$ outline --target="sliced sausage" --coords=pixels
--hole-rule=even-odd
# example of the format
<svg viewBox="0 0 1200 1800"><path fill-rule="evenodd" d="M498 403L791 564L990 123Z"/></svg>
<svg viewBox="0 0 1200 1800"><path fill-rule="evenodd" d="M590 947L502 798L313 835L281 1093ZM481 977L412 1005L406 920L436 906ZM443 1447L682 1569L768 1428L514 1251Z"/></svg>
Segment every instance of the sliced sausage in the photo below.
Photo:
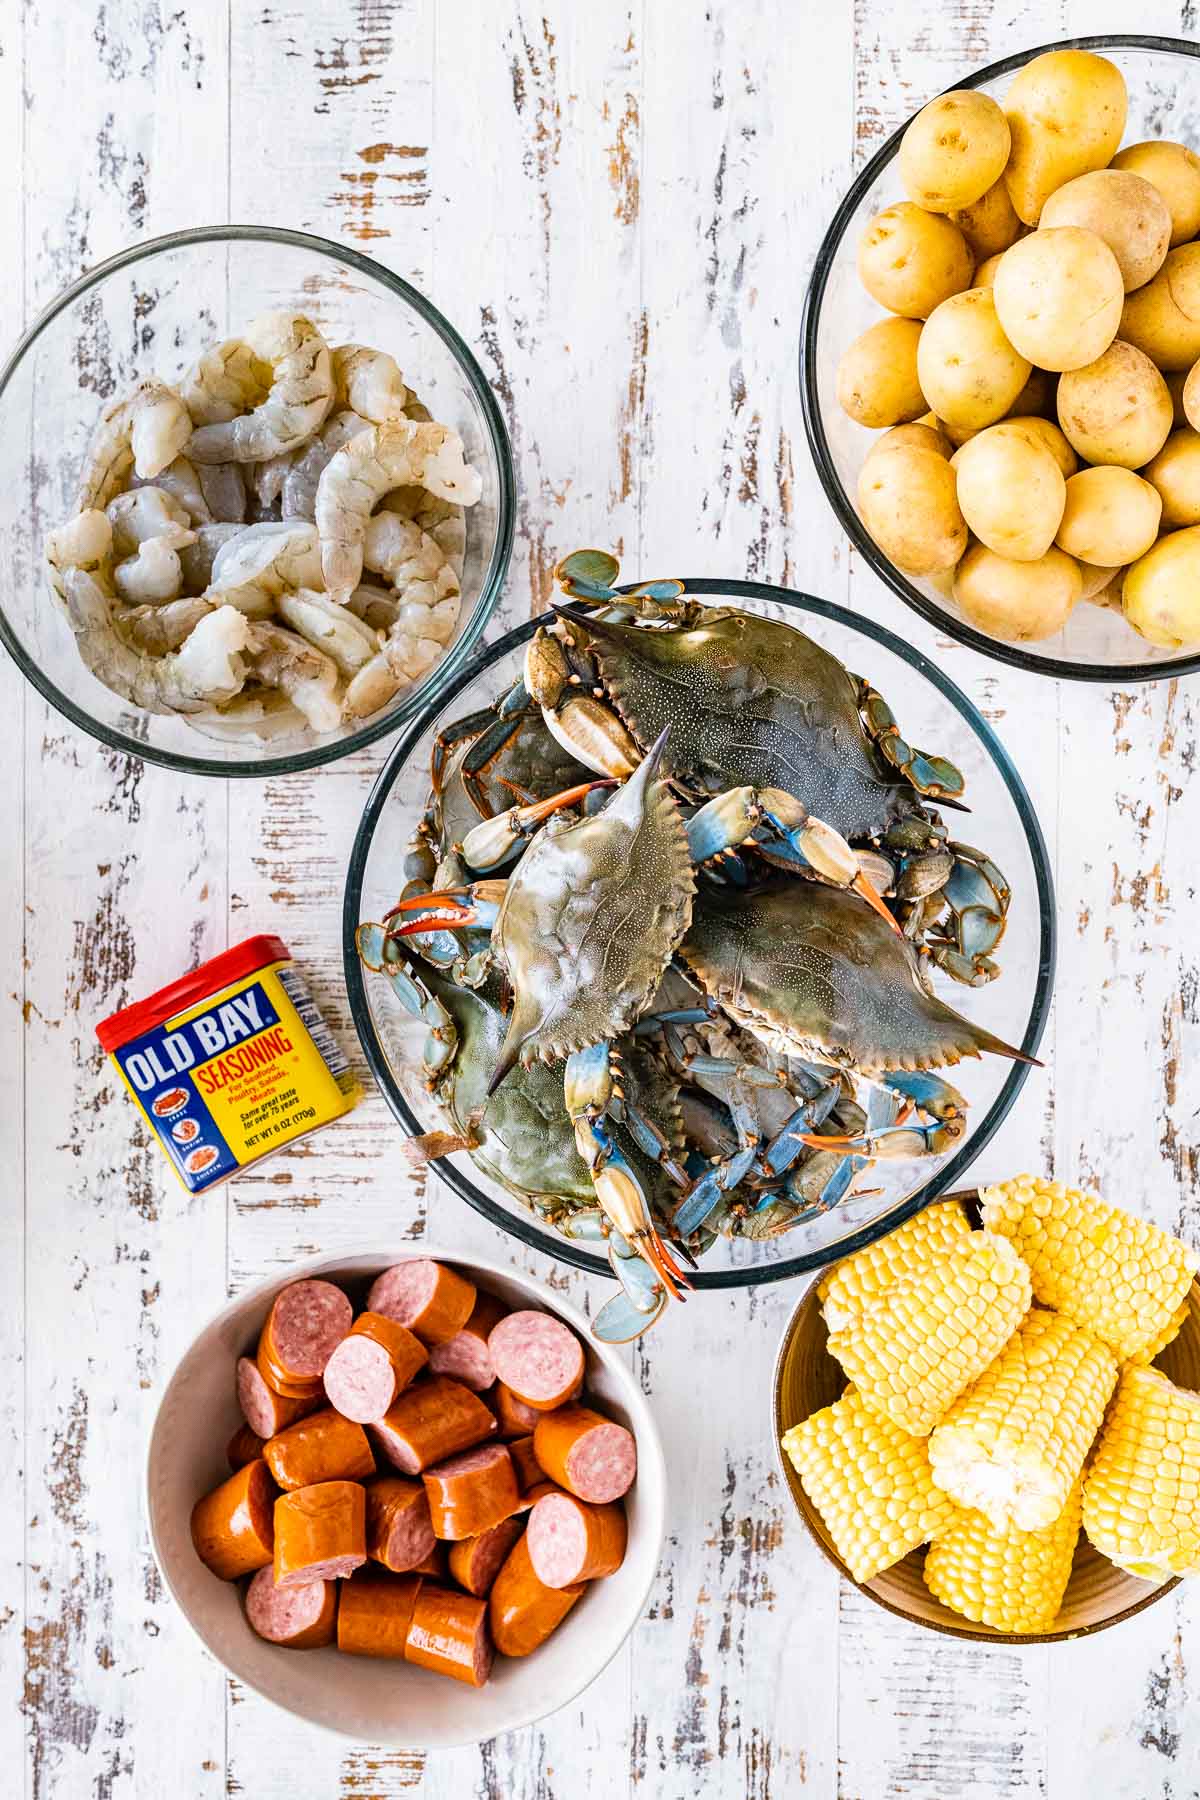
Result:
<svg viewBox="0 0 1200 1800"><path fill-rule="evenodd" d="M384 1415L397 1395L405 1390L419 1369L430 1359L425 1347L407 1327L384 1315L367 1311L356 1320L350 1332L334 1350L323 1372L324 1389L329 1400L344 1416L360 1424L375 1423Z"/></svg>
<svg viewBox="0 0 1200 1800"><path fill-rule="evenodd" d="M512 1441L508 1446L516 1474L519 1491L523 1498L529 1489L544 1482L546 1477L535 1457L533 1436L528 1436Z"/></svg>
<svg viewBox="0 0 1200 1800"><path fill-rule="evenodd" d="M409 1662L477 1687L487 1684L494 1653L488 1622L487 1602L423 1580L414 1605L405 1655Z"/></svg>
<svg viewBox="0 0 1200 1800"><path fill-rule="evenodd" d="M300 1420L269 1441L264 1450L264 1458L279 1486L287 1491L331 1481L363 1479L375 1473L375 1460L364 1429L330 1406Z"/></svg>
<svg viewBox="0 0 1200 1800"><path fill-rule="evenodd" d="M427 1469L423 1477L434 1535L439 1539L455 1540L479 1534L513 1514L520 1500L515 1471L506 1445L487 1445L468 1451Z"/></svg>
<svg viewBox="0 0 1200 1800"><path fill-rule="evenodd" d="M548 1639L584 1591L584 1585L562 1589L550 1588L540 1580L532 1567L526 1538L523 1534L517 1541L495 1579L489 1595L489 1618L496 1649L503 1655L518 1657L529 1654Z"/></svg>
<svg viewBox="0 0 1200 1800"><path fill-rule="evenodd" d="M429 1354L430 1371L454 1377L476 1392L482 1393L492 1386L495 1380L495 1372L488 1344L489 1335L508 1309L494 1296L480 1289L473 1310L464 1327L450 1339L433 1347Z"/></svg>
<svg viewBox="0 0 1200 1800"><path fill-rule="evenodd" d="M626 1551L627 1529L625 1510L619 1501L595 1506L557 1490L539 1499L530 1511L527 1530L530 1562L537 1576L548 1587L560 1589L613 1574L621 1565Z"/></svg>
<svg viewBox="0 0 1200 1800"><path fill-rule="evenodd" d="M274 1575L277 1586L290 1587L318 1579L331 1580L347 1576L366 1561L364 1489L356 1482L337 1479L282 1494L274 1505Z"/></svg>
<svg viewBox="0 0 1200 1800"><path fill-rule="evenodd" d="M394 1572L401 1573L414 1570L424 1563L434 1548L436 1541L430 1518L429 1502L422 1481L387 1475L366 1486L366 1536L368 1556Z"/></svg>
<svg viewBox="0 0 1200 1800"><path fill-rule="evenodd" d="M290 1398L271 1387L255 1361L248 1357L241 1357L237 1363L236 1380L238 1401L247 1424L260 1438L269 1439L321 1404L320 1383L316 1384L316 1391L306 1397Z"/></svg>
<svg viewBox="0 0 1200 1800"><path fill-rule="evenodd" d="M272 1352L267 1328L264 1327L257 1346L255 1364L267 1388L281 1398L308 1402L307 1411L323 1404L323 1384L320 1376L291 1379L284 1371Z"/></svg>
<svg viewBox="0 0 1200 1800"><path fill-rule="evenodd" d="M272 1568L264 1567L255 1574L246 1592L245 1609L248 1622L256 1633L267 1641L295 1649L319 1648L334 1642L338 1604L338 1586L336 1582L319 1580L290 1587L276 1587Z"/></svg>
<svg viewBox="0 0 1200 1800"><path fill-rule="evenodd" d="M265 1461L251 1461L194 1505L190 1522L193 1545L204 1564L222 1579L233 1580L267 1565L272 1559L274 1538L272 1509L276 1488Z"/></svg>
<svg viewBox="0 0 1200 1800"><path fill-rule="evenodd" d="M505 1439L524 1436L532 1433L540 1415L537 1409L530 1406L501 1381L497 1380L489 1397L489 1403L497 1417L501 1437Z"/></svg>
<svg viewBox="0 0 1200 1800"><path fill-rule="evenodd" d="M287 1285L275 1296L265 1327L271 1357L278 1365L284 1377L291 1382L321 1376L332 1350L351 1329L354 1312L347 1296L333 1284L322 1280L304 1280Z"/></svg>
<svg viewBox="0 0 1200 1800"><path fill-rule="evenodd" d="M418 1474L429 1467L496 1434L497 1424L493 1414L475 1394L458 1382L439 1376L415 1384L398 1397L383 1418L370 1429L382 1457L405 1474Z"/></svg>
<svg viewBox="0 0 1200 1800"><path fill-rule="evenodd" d="M636 1442L628 1430L584 1406L572 1404L540 1420L533 1433L535 1457L549 1478L581 1500L601 1504L621 1498L632 1484L637 1470Z"/></svg>
<svg viewBox="0 0 1200 1800"><path fill-rule="evenodd" d="M422 1584L420 1577L414 1574L393 1574L370 1569L342 1584L337 1626L337 1648L351 1654L398 1659L404 1658L415 1600Z"/></svg>
<svg viewBox="0 0 1200 1800"><path fill-rule="evenodd" d="M447 1546L435 1539L432 1549L426 1558L414 1568L413 1573L431 1577L439 1581L445 1581L448 1571Z"/></svg>
<svg viewBox="0 0 1200 1800"><path fill-rule="evenodd" d="M523 1519L515 1516L503 1520L483 1533L452 1543L449 1554L449 1572L468 1593L482 1598L487 1595L497 1574L523 1528Z"/></svg>
<svg viewBox="0 0 1200 1800"><path fill-rule="evenodd" d="M372 1285L368 1297L368 1309L385 1315L408 1327L424 1343L431 1346L447 1342L464 1328L474 1308L476 1293L474 1285L454 1271L430 1259L414 1258L396 1265L383 1272Z"/></svg>
<svg viewBox="0 0 1200 1800"><path fill-rule="evenodd" d="M265 1441L247 1425L243 1423L234 1434L227 1445L226 1456L230 1469L235 1472L261 1457Z"/></svg>
<svg viewBox="0 0 1200 1800"><path fill-rule="evenodd" d="M497 1377L522 1400L541 1413L565 1404L581 1387L584 1369L583 1345L573 1331L549 1314L528 1309L509 1314L496 1325L489 1338L489 1348Z"/></svg>

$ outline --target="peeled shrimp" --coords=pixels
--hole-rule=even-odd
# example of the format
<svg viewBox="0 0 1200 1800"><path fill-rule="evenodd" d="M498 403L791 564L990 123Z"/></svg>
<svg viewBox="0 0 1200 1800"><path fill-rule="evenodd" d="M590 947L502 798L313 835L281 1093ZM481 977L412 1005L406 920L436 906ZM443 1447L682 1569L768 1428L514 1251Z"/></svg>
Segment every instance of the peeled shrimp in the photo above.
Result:
<svg viewBox="0 0 1200 1800"><path fill-rule="evenodd" d="M371 513L381 498L395 487L423 486L441 498L472 505L481 493L481 477L464 462L461 439L446 426L403 422L372 427L358 434L333 457L319 480L316 498L316 523L320 536L325 588L342 604L358 584L362 571L364 538Z"/></svg>
<svg viewBox="0 0 1200 1800"><path fill-rule="evenodd" d="M257 406L268 394L272 379L272 368L243 338L228 339L203 355L182 382L180 393L196 427L227 422Z"/></svg>
<svg viewBox="0 0 1200 1800"><path fill-rule="evenodd" d="M424 676L442 656L444 645L432 637L410 635L398 622L389 633L379 653L351 680L344 696L344 713L347 718L367 717L377 711L399 692Z"/></svg>
<svg viewBox="0 0 1200 1800"><path fill-rule="evenodd" d="M119 635L135 648L157 656L162 656L179 649L186 641L197 624L214 610L211 605L200 596L173 599L163 604L148 604L123 608L114 614L114 622Z"/></svg>
<svg viewBox="0 0 1200 1800"><path fill-rule="evenodd" d="M186 723L206 737L219 741L252 741L260 744L301 737L307 731L307 721L284 693L271 689L256 689L244 691L222 709L208 709L187 716Z"/></svg>
<svg viewBox="0 0 1200 1800"><path fill-rule="evenodd" d="M422 487L403 487L386 496L381 507L412 520L439 545L461 582L463 572L466 536L464 506L440 498Z"/></svg>
<svg viewBox="0 0 1200 1800"><path fill-rule="evenodd" d="M156 485L144 485L114 497L105 510L112 529L112 547L117 556L131 556L148 540L163 539L175 549L194 542L195 534L186 508L164 488Z"/></svg>
<svg viewBox="0 0 1200 1800"><path fill-rule="evenodd" d="M132 468L137 476L150 480L166 469L189 441L192 431L191 417L178 394L155 377L147 377L125 398L106 406L85 458L78 502L80 509L105 506L124 484Z"/></svg>
<svg viewBox="0 0 1200 1800"><path fill-rule="evenodd" d="M326 594L309 589L282 593L276 603L279 616L308 642L332 659L344 677L351 678L380 650L379 634L345 607L340 606Z"/></svg>
<svg viewBox="0 0 1200 1800"><path fill-rule="evenodd" d="M320 552L315 527L303 521L270 521L247 527L219 549L215 557L206 597L216 602L233 605L254 619L272 616L278 599L285 590L319 585L321 578Z"/></svg>
<svg viewBox="0 0 1200 1800"><path fill-rule="evenodd" d="M194 543L179 549L185 592L199 596L210 583L215 559L223 546L244 533L247 527L234 523L221 522L198 526L194 534Z"/></svg>
<svg viewBox="0 0 1200 1800"><path fill-rule="evenodd" d="M178 551L166 536L145 539L140 543L135 554L117 563L113 571L114 584L123 601L131 605L144 604L159 604L177 599L183 593L183 572Z"/></svg>
<svg viewBox="0 0 1200 1800"><path fill-rule="evenodd" d="M94 573L106 567L111 557L113 548L113 531L111 522L104 511L91 508L78 512L62 526L48 534L45 546L46 557L50 566L52 583L59 598L66 597L61 578L70 568Z"/></svg>
<svg viewBox="0 0 1200 1800"><path fill-rule="evenodd" d="M127 702L152 713L193 712L233 698L244 684L248 667L241 653L248 643L249 623L234 607L220 606L199 620L180 649L163 657L148 655L127 645L119 634L117 604L97 575L78 567L65 569L62 578L66 609L83 663L103 684Z"/></svg>
<svg viewBox="0 0 1200 1800"><path fill-rule="evenodd" d="M167 493L185 509L190 524L199 525L213 523L213 517L197 470L187 457L179 455L154 478L154 485ZM141 484L136 480L131 491L136 491Z"/></svg>
<svg viewBox="0 0 1200 1800"><path fill-rule="evenodd" d="M199 467L198 473L199 483L214 522L243 522L246 516L247 500L246 487L241 467L237 462L223 462Z"/></svg>
<svg viewBox="0 0 1200 1800"><path fill-rule="evenodd" d="M386 577L401 602L415 601L428 606L460 595L460 578L437 542L413 521L391 511L383 510L369 519L364 536L363 561L367 569Z"/></svg>
<svg viewBox="0 0 1200 1800"><path fill-rule="evenodd" d="M275 688L287 696L302 714L313 731L323 733L335 730L342 721L342 705L337 693L338 669L334 662L292 631L273 623L256 623L248 626L248 652L254 672L263 685Z"/></svg>
<svg viewBox="0 0 1200 1800"><path fill-rule="evenodd" d="M332 457L360 432L368 428L367 421L353 410L343 410L332 415L316 437L294 454L284 475L281 491L281 510L284 518L298 518L314 522L317 490L320 478Z"/></svg>
<svg viewBox="0 0 1200 1800"><path fill-rule="evenodd" d="M355 344L334 347L331 352L337 405L349 408L369 423L384 423L404 416L405 408L412 398L397 364L390 354Z"/></svg>
<svg viewBox="0 0 1200 1800"><path fill-rule="evenodd" d="M387 631L397 618L401 604L388 589L369 583L362 583L353 592L346 603L346 608L374 629Z"/></svg>
<svg viewBox="0 0 1200 1800"><path fill-rule="evenodd" d="M278 311L262 315L247 328L244 341L254 356L270 366L271 384L265 398L250 411L220 422L203 424L192 436L188 455L199 464L265 461L301 444L320 428L334 401L334 388L329 349L311 321L297 313Z"/></svg>

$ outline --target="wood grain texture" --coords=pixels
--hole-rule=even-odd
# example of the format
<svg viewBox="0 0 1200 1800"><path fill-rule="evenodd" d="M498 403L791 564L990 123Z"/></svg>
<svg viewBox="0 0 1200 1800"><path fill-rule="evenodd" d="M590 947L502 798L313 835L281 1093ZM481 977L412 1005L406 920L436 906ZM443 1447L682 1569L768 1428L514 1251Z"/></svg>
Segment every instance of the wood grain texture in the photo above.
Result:
<svg viewBox="0 0 1200 1800"><path fill-rule="evenodd" d="M1114 0L993 7L985 0L862 0L804 10L777 0L542 0L291 0L178 9L140 0L10 0L0 30L0 216L19 259L0 289L0 332L7 343L64 282L131 239L226 217L299 226L356 243L424 288L468 337L496 390L514 442L521 495L516 554L497 630L544 602L555 557L579 543L613 544L632 573L705 572L792 582L868 611L940 659L1009 743L1041 815L1057 868L1063 947L1047 1064L978 1166L981 1177L1031 1167L1091 1180L1200 1242L1196 1210L1199 982L1193 921L1200 868L1194 681L1128 691L1052 686L976 657L918 622L850 555L807 462L795 377L795 335L804 286L825 225L852 171L914 106L976 63L1074 31L1130 27ZM307 968L332 1028L351 1046L340 971L340 884L357 820L386 745L309 776L227 786L139 767L78 736L2 665L0 704L23 767L0 787L0 872L2 1221L0 1438L20 1496L0 1524L0 1756L32 1800L158 1796L463 1800L883 1799L1179 1800L1200 1793L1200 1603L1188 1590L1094 1643L997 1653L917 1633L839 1586L786 1507L766 1431L771 1362L793 1293L703 1297L630 1355L663 1425L675 1499L670 1542L646 1614L626 1648L582 1699L538 1728L471 1749L429 1756L353 1745L300 1728L219 1674L159 1588L140 1515L140 1463L157 1392L194 1331L229 1292L338 1244L435 1236L515 1259L587 1306L606 1291L501 1237L447 1193L415 1179L381 1099L202 1202L181 1195L110 1076L91 1035L96 1018L257 928L279 929ZM1137 28L1194 35L1193 11L1149 0ZM91 376L103 394L133 349L119 344Z"/></svg>

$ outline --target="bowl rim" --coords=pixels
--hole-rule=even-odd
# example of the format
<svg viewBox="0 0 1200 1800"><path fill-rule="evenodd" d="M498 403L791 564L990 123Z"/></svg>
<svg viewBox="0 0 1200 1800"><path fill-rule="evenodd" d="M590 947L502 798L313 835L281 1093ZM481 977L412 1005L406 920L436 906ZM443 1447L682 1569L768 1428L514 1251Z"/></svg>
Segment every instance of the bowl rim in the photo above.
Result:
<svg viewBox="0 0 1200 1800"><path fill-rule="evenodd" d="M817 1284L816 1278L805 1287L785 1325L775 1355L772 1374L772 1432L775 1461L798 1516L810 1540L836 1571L869 1600L909 1625L951 1637L991 1644L1028 1647L1079 1640L1122 1623L1159 1601L1180 1584L1181 1577L1173 1576L1107 1619L1073 1629L1026 1634L1010 1633L983 1627L964 1619L961 1624L922 1619L863 1583L856 1581L835 1551L816 1530L808 1514L799 1479L783 1449L782 1388L783 1371L793 1344L815 1300ZM968 1201L978 1198L978 1188L965 1188L940 1197Z"/></svg>
<svg viewBox="0 0 1200 1800"><path fill-rule="evenodd" d="M683 584L688 595L766 600L858 632L884 647L922 674L965 720L991 756L1018 814L1034 868L1039 916L1039 960L1031 1011L1020 1048L1033 1057L1042 1039L1052 1002L1057 951L1057 922L1052 871L1045 840L1028 791L996 732L965 692L920 649L874 619L802 591L756 581L684 577ZM355 944L367 858L391 790L430 721L427 715L410 722L389 754L369 796L354 837L344 889L342 923L343 968L350 1012L364 1057L394 1117L408 1137L420 1136L425 1129L397 1084L373 1026L362 967ZM779 1261L733 1269L690 1271L697 1290L736 1289L781 1281L828 1266L898 1227L951 1185L986 1146L1009 1113L1029 1074L1030 1064L1013 1063L996 1097L964 1144L933 1177L888 1214L850 1234L832 1250L781 1256ZM495 1201L447 1158L436 1158L429 1166L451 1189L491 1223L528 1246L595 1275L616 1279L606 1258L549 1231ZM556 616L548 611L514 628L486 648L438 697L443 706L452 704L465 687Z"/></svg>
<svg viewBox="0 0 1200 1800"><path fill-rule="evenodd" d="M239 762L177 752L146 743L97 719L60 690L26 651L0 600L0 641L26 679L61 716L109 749L182 773L232 779L253 779L296 772L328 764L380 740L437 699L473 649L496 609L511 559L516 510L516 482L510 440L496 397L468 343L431 301L409 282L363 252L310 232L263 225L234 223L189 227L130 245L89 268L49 302L28 326L0 366L0 400L29 349L59 314L106 277L161 253L196 244L258 242L281 244L333 260L377 283L410 308L445 343L480 406L497 474L498 493L496 539L474 604L460 634L428 676L398 706L335 741L294 752Z"/></svg>
<svg viewBox="0 0 1200 1800"><path fill-rule="evenodd" d="M208 1645L176 1589L157 1533L151 1497L151 1482L160 1422L168 1394L182 1366L200 1337L218 1328L247 1306L263 1304L284 1285L332 1271L345 1262L378 1257L382 1268L410 1256L425 1257L477 1273L496 1275L526 1285L552 1313L571 1326L621 1385L624 1403L635 1418L639 1477L646 1459L655 1469L659 1499L650 1528L657 1533L657 1554L630 1625L610 1651L571 1692L547 1711L535 1710L503 1726L505 1731L523 1729L573 1703L606 1669L642 1620L662 1559L668 1516L668 1472L661 1435L654 1413L635 1376L617 1354L620 1348L593 1339L588 1318L569 1300L523 1269L482 1255L464 1255L456 1248L419 1240L401 1240L386 1247L375 1242L337 1247L322 1256L303 1260L284 1276L278 1273L233 1297L196 1331L159 1388L142 1467L141 1502L155 1565L179 1614L214 1664L282 1713L332 1736L360 1741L360 1734L298 1712L273 1696L246 1675L232 1670ZM476 1737L466 1737L434 1748L462 1747L484 1741ZM378 1741L405 1748L426 1748L386 1737Z"/></svg>
<svg viewBox="0 0 1200 1800"><path fill-rule="evenodd" d="M895 159L913 114L889 136L861 170L839 204L820 243L804 299L799 331L798 370L802 414L807 441L825 496L852 545L887 587L929 624L984 655L1024 671L1057 679L1109 683L1154 681L1186 675L1200 669L1200 650L1158 662L1105 663L1067 662L985 634L938 605L908 581L871 538L844 487L830 451L817 390L817 338L828 279L854 213L886 166ZM1200 43L1166 36L1116 33L1064 38L1017 52L963 76L942 93L971 89L1017 70L1047 52L1070 49L1095 51L1137 49L1200 59Z"/></svg>

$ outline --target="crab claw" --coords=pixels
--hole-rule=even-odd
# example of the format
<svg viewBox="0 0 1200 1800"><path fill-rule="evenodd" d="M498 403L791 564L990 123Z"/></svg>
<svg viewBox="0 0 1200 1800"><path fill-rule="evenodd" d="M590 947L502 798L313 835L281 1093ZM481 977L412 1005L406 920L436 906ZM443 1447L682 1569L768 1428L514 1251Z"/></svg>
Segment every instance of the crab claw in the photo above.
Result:
<svg viewBox="0 0 1200 1800"><path fill-rule="evenodd" d="M486 873L500 866L521 848L541 823L556 812L574 805L596 789L615 785L611 779L604 778L578 784L549 798L511 807L507 811L482 821L468 832L459 847L463 858L470 868Z"/></svg>

